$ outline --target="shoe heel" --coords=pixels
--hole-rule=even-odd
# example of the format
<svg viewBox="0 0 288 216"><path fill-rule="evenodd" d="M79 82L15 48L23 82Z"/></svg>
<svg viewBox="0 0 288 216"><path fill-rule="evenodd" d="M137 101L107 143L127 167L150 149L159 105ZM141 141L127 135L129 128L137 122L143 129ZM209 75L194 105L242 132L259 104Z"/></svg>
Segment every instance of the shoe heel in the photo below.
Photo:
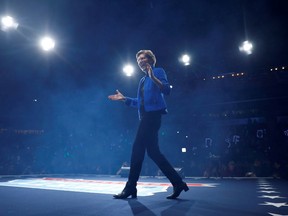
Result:
<svg viewBox="0 0 288 216"><path fill-rule="evenodd" d="M184 188L185 193L186 192L189 190L189 186L188 188L187 184L185 184L183 190Z"/></svg>
<svg viewBox="0 0 288 216"><path fill-rule="evenodd" d="M131 193L132 198L137 198L137 189L135 192Z"/></svg>

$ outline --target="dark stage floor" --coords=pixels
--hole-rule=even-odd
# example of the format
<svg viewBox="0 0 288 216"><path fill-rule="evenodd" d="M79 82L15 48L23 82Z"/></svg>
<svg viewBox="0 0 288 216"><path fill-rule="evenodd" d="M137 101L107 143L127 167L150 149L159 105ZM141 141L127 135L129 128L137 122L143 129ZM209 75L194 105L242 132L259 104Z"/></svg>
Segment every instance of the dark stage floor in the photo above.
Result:
<svg viewBox="0 0 288 216"><path fill-rule="evenodd" d="M52 176L0 176L0 216L37 216L41 215L66 216L84 216L103 215L108 216L123 215L152 216L156 215L171 216L185 215L202 216L236 216L271 215L275 216L282 215L288 215L288 188L287 180L264 178L242 179L238 178L230 179L220 179L186 178L185 180L188 184L190 189L187 193L183 192L177 200L167 200L166 196L172 192L172 188L167 179L163 178L142 177L139 182L138 187L138 199L133 199L119 200L113 199L112 194L118 193L123 189L126 179L115 176L93 176L89 175L73 176L54 175Z"/></svg>

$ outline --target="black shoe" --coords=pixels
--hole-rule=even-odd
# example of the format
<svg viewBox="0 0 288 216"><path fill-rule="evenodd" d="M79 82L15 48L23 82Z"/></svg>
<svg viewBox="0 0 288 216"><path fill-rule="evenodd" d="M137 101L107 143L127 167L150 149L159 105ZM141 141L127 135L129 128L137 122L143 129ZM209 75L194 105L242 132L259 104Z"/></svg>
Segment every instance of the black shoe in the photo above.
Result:
<svg viewBox="0 0 288 216"><path fill-rule="evenodd" d="M135 188L127 188L125 187L121 193L114 195L112 196L116 199L125 199L129 197L130 195L133 198L137 198L137 189Z"/></svg>
<svg viewBox="0 0 288 216"><path fill-rule="evenodd" d="M173 193L165 198L170 199L176 199L184 189L185 192L189 190L189 189L186 183L185 182L181 182L183 183L174 186L173 189Z"/></svg>

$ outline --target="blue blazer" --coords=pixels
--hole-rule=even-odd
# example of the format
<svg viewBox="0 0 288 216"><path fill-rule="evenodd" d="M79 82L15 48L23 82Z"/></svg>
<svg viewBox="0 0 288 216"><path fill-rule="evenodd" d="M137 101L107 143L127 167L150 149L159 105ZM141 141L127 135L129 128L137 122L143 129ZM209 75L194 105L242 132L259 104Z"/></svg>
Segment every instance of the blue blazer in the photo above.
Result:
<svg viewBox="0 0 288 216"><path fill-rule="evenodd" d="M131 107L138 108L138 112L140 111L141 99L141 93L140 95L142 81L143 83L144 81L144 108L146 112L153 111L164 110L168 109L164 98L164 95L169 95L170 93L170 85L167 79L167 76L163 68L158 68L152 67L155 77L156 77L161 81L163 86L161 89L150 79L148 75L145 76L141 78L138 86L137 97L137 98L126 97L126 99L125 104Z"/></svg>

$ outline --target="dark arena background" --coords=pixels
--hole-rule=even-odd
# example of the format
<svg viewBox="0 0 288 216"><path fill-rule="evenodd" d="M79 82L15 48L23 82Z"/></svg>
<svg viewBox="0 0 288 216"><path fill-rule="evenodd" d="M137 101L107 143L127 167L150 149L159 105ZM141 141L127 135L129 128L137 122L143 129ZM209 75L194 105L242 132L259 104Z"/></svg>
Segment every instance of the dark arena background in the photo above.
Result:
<svg viewBox="0 0 288 216"><path fill-rule="evenodd" d="M1 27L0 32L0 186L1 196L0 215L183 215L288 215L288 58L288 2L284 0L237 0L231 1L193 0L189 1L165 0L106 0L58 0L0 0ZM131 150L139 121L137 110L127 107L121 102L112 102L107 98L118 89L125 95L136 97L138 82L143 75L137 65L135 54L142 49L150 49L155 53L157 60L156 66L163 67L167 74L172 93L166 97L169 113L162 118L163 123L159 133L159 144L163 153L186 181L191 189L175 202L166 200L160 192L173 190L169 182L147 156L142 169L137 200L119 201L113 200L112 194L121 191L128 175Z"/></svg>

